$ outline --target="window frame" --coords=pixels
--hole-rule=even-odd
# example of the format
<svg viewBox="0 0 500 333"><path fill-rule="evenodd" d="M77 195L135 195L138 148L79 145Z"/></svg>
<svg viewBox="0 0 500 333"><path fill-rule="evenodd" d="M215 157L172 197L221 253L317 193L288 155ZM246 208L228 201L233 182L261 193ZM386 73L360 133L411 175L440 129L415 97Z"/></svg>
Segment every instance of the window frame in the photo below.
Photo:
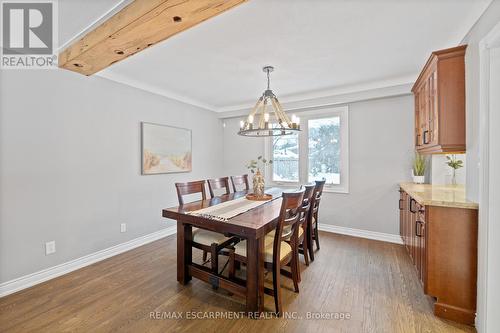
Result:
<svg viewBox="0 0 500 333"><path fill-rule="evenodd" d="M308 145L309 134L308 121L310 120L334 117L340 117L340 132L341 148L340 157L341 161L340 166L340 184L327 184L324 188L324 192L342 193L349 194L349 127L348 106L343 106L339 107L335 107L297 112L296 115L300 117L301 131L298 135L299 166L299 181L275 181L272 179L273 173L272 165L267 167L265 171L266 183L272 186L289 187L295 187L299 185L308 183L309 161L309 143ZM265 143L265 155L267 159L272 159L272 138L266 138Z"/></svg>

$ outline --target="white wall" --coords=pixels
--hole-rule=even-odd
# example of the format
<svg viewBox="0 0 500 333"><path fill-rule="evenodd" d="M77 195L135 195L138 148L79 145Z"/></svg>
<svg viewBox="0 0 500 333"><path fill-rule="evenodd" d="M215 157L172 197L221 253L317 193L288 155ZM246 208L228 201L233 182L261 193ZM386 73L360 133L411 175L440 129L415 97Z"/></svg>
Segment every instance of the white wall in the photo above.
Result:
<svg viewBox="0 0 500 333"><path fill-rule="evenodd" d="M222 166L222 125L212 112L170 100L166 98L97 77L86 77L63 70L0 71L0 276L2 282L62 263L164 228L174 223L161 217L161 209L177 204L173 182L218 176ZM140 121L146 121L193 129L193 173L140 176ZM57 252L45 257L44 244L55 239ZM120 234L120 223L127 223L129 231Z"/></svg>
<svg viewBox="0 0 500 333"><path fill-rule="evenodd" d="M453 171L447 164L446 154L432 154L431 157L431 183L438 185L448 184L452 184L452 177ZM466 172L467 168L466 163L466 154L455 154L456 160L463 160L463 167L456 170L456 183L458 184L465 185L466 181Z"/></svg>
<svg viewBox="0 0 500 333"><path fill-rule="evenodd" d="M487 235L487 245L486 258L487 268L480 273L487 275L485 287L481 282L479 286L484 288L487 295L485 302L487 309L487 324L484 331L489 332L500 332L500 316L498 316L500 308L500 263L497 256L500 252L500 209L500 176L497 171L498 170L496 166L500 164L500 134L498 130L500 123L500 43L500 39L496 42L496 47L490 49L490 94L490 107L488 132L489 140L489 170L488 175L489 185L487 198L489 207L485 210L481 210L481 217L480 224L488 220ZM488 218L482 218L485 214ZM482 267L482 259L479 267Z"/></svg>
<svg viewBox="0 0 500 333"><path fill-rule="evenodd" d="M410 180L411 162L413 155L413 96L403 96L353 103L349 104L350 146L350 194L325 193L320 210L321 223L392 234L399 234L398 193L398 182ZM251 138L238 136L239 118L225 119L226 126L224 132L224 169L227 174L241 174L246 172L245 166L248 161L264 153L264 142L262 138Z"/></svg>
<svg viewBox="0 0 500 333"><path fill-rule="evenodd" d="M480 80L479 75L480 71L479 54L479 43L484 37L500 20L500 0L493 0L488 8L461 42L468 45L465 56L466 74L466 136L467 162L466 189L468 199L477 202L479 198L479 175L480 149L479 134L480 126L479 122L480 92Z"/></svg>

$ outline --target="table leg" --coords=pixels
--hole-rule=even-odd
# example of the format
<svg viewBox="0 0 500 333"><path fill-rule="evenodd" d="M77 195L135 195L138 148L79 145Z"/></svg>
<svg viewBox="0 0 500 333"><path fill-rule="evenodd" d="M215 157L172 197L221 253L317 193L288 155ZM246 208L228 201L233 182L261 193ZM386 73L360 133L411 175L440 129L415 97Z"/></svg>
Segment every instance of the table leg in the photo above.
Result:
<svg viewBox="0 0 500 333"><path fill-rule="evenodd" d="M189 272L188 267L192 262L192 248L191 244L192 236L192 229L191 225L183 223L179 221L177 223L177 281L184 285L188 283L191 279Z"/></svg>
<svg viewBox="0 0 500 333"><path fill-rule="evenodd" d="M256 239L252 238L247 239L247 290L246 305L248 313L257 314L263 313L264 305L264 237Z"/></svg>

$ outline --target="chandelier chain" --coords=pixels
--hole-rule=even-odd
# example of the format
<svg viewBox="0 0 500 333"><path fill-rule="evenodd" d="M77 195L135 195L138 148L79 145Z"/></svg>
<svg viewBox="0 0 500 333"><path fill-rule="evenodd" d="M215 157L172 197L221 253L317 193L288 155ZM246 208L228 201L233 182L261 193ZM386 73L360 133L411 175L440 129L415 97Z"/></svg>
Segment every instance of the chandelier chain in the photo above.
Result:
<svg viewBox="0 0 500 333"><path fill-rule="evenodd" d="M267 90L270 90L270 71L269 69L265 70L267 71Z"/></svg>

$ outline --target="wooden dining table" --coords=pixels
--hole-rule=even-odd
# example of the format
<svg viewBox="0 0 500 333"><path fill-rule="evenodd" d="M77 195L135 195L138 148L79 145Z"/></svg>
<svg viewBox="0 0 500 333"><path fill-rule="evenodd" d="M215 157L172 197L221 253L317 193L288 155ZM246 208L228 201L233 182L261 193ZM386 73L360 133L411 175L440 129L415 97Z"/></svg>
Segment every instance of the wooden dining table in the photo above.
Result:
<svg viewBox="0 0 500 333"><path fill-rule="evenodd" d="M209 199L192 202L163 210L162 216L177 221L177 281L184 285L188 283L194 277L209 283L215 287L224 289L236 295L246 298L246 312L254 314L263 313L264 295L264 245L265 235L276 228L282 203L281 194L283 190L272 187L265 192L274 195L272 200L223 222L200 216L187 214L190 212L239 198L249 193L245 191L232 193ZM236 236L247 240L247 251L246 280L242 282L227 278L219 274L215 274L208 267L192 262L192 248L191 244L193 227L204 229L224 234L228 236Z"/></svg>

